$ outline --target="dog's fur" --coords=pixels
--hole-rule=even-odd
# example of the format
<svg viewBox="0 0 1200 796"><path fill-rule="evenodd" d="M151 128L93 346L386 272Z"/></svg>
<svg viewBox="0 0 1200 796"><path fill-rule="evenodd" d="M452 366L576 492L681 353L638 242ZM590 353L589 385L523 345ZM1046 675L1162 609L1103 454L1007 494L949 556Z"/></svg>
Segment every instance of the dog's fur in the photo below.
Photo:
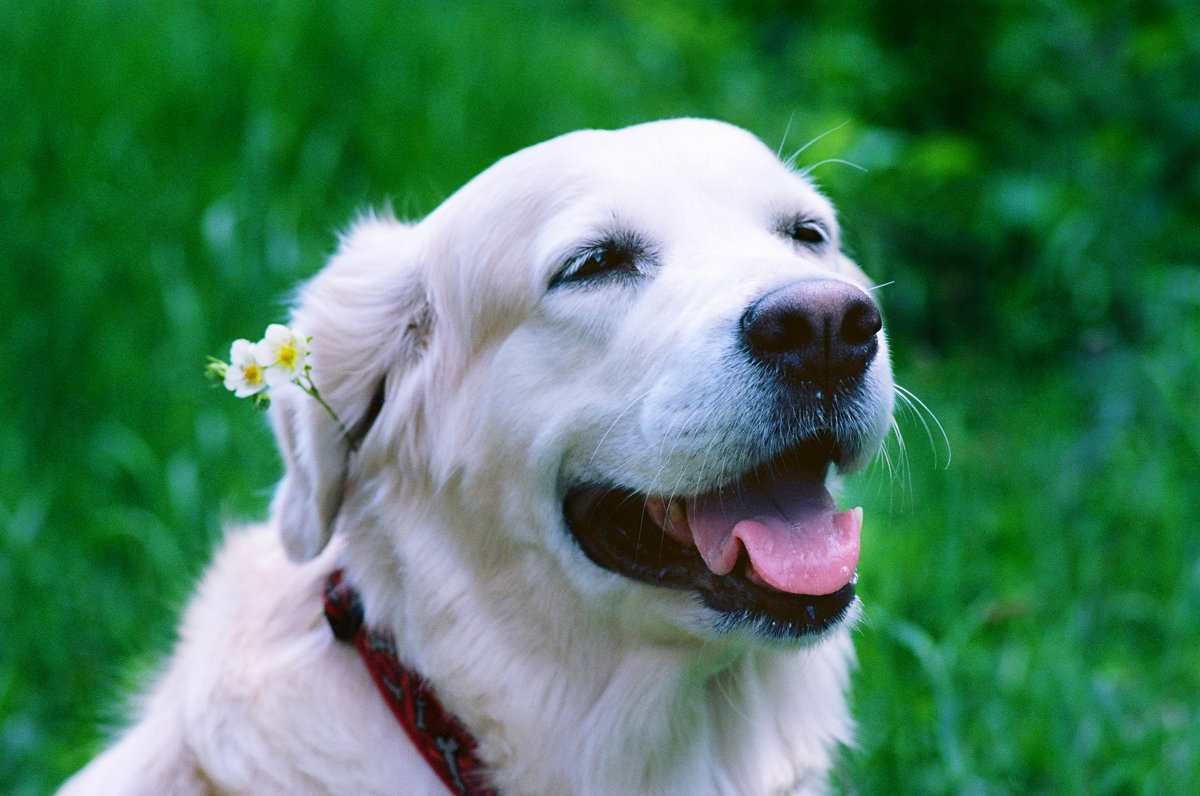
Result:
<svg viewBox="0 0 1200 796"><path fill-rule="evenodd" d="M836 418L781 412L773 377L743 355L736 342L739 320L758 297L783 285L817 277L869 287L866 277L840 252L834 210L811 186L748 133L714 121L676 120L617 130L572 133L501 160L415 225L373 215L357 223L329 264L303 291L292 325L312 337L314 381L345 423L363 437L356 451L321 405L295 388L277 389L270 412L287 468L266 525L232 533L186 613L175 654L140 707L140 721L63 788L67 794L314 793L446 793L382 702L352 646L334 640L321 613L323 578L339 565L362 594L368 624L392 632L405 662L429 678L442 700L476 736L493 784L504 794L782 794L823 791L833 752L852 735L844 694L853 655L849 635L857 601L831 627L781 638L753 622L730 622L689 591L631 579L592 562L566 527L563 499L573 485L597 481L649 494L691 494L725 484L779 451L781 437L834 433L844 454L836 469L855 470L875 453L891 422L892 386L885 341ZM638 274L573 282L565 267L612 235L638 236ZM827 242L798 243L779 232L781 216L817 222Z"/></svg>

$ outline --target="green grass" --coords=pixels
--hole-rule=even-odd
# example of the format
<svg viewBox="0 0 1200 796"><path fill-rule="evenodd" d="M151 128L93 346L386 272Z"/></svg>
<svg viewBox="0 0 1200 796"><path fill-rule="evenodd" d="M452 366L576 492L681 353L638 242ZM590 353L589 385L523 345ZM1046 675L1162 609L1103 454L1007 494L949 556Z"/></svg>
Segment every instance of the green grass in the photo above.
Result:
<svg viewBox="0 0 1200 796"><path fill-rule="evenodd" d="M282 318L292 287L320 267L339 230L361 209L390 203L402 215L421 215L500 155L564 131L678 115L716 116L747 127L786 154L829 132L799 157L801 166L836 158L813 172L840 208L853 253L881 283L899 381L926 402L947 432L949 452L927 416L901 415L906 447L849 484L850 496L868 509L860 586L867 608L853 698L861 738L837 772L844 793L1200 793L1200 338L1199 15L1190 2L996 4L885 2L822 5L801 13L776 0L754 2L262 3L44 2L0 11L0 352L0 679L0 793L45 793L95 751L122 695L169 645L177 612L228 522L262 517L280 466L264 421L199 377L206 357Z"/></svg>

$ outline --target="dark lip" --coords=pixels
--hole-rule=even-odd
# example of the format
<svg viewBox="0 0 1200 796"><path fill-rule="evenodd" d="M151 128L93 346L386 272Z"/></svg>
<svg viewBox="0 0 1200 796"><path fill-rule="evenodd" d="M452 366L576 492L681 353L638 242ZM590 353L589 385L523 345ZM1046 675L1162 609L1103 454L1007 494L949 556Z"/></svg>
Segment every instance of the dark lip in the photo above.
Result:
<svg viewBox="0 0 1200 796"><path fill-rule="evenodd" d="M567 527L591 562L636 581L696 593L707 607L721 615L714 626L724 629L748 628L762 635L779 638L796 638L818 634L843 621L855 599L855 580L830 595L801 595L784 592L751 581L746 575L748 560L740 561L731 573L721 576L712 573L695 548L687 547L667 535L646 513L647 494L600 484L583 484L568 490L562 507ZM831 449L821 444L816 460L810 447L801 453L789 452L775 461L793 461L798 457L808 457L805 466L824 469L829 466Z"/></svg>

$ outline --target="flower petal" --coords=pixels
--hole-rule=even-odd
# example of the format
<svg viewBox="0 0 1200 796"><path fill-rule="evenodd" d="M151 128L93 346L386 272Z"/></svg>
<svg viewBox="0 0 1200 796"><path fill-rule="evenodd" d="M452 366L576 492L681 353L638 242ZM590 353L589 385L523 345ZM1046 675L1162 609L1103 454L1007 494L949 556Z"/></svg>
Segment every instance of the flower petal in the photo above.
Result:
<svg viewBox="0 0 1200 796"><path fill-rule="evenodd" d="M248 340L244 339L238 339L233 342L230 355L231 365L239 368L248 362L257 362L255 345Z"/></svg>

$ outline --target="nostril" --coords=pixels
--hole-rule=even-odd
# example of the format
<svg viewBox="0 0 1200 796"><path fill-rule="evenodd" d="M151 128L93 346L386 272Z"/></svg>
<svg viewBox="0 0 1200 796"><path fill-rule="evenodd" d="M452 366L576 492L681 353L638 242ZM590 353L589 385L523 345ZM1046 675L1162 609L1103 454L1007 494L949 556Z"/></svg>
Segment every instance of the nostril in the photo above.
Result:
<svg viewBox="0 0 1200 796"><path fill-rule="evenodd" d="M853 303L846 312L840 331L842 339L851 346L859 346L870 342L882 327L882 320L878 309L874 302L864 296L862 300Z"/></svg>
<svg viewBox="0 0 1200 796"><path fill-rule="evenodd" d="M815 337L815 331L809 318L804 314L792 312L781 312L774 306L761 307L757 305L747 312L742 321L743 335L752 350L766 354L780 354L813 344Z"/></svg>

